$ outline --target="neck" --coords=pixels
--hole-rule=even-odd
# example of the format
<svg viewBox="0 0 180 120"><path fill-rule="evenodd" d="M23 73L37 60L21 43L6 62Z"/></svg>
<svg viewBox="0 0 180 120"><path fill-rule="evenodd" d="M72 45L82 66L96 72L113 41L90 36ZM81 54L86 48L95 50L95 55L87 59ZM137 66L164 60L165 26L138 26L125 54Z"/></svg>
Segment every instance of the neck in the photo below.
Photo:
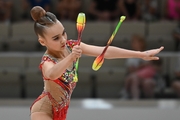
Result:
<svg viewBox="0 0 180 120"><path fill-rule="evenodd" d="M46 53L50 55L51 55L56 58L61 59L65 58L69 53L68 53L67 49L62 50L64 51L57 51L47 50Z"/></svg>

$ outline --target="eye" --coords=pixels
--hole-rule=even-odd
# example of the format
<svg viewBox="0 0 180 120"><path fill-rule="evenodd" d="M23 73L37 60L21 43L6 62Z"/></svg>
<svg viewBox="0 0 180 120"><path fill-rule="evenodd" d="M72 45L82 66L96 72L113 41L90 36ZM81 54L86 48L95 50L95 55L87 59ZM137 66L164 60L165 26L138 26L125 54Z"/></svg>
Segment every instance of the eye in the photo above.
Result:
<svg viewBox="0 0 180 120"><path fill-rule="evenodd" d="M58 40L59 38L60 37L56 37L52 40Z"/></svg>

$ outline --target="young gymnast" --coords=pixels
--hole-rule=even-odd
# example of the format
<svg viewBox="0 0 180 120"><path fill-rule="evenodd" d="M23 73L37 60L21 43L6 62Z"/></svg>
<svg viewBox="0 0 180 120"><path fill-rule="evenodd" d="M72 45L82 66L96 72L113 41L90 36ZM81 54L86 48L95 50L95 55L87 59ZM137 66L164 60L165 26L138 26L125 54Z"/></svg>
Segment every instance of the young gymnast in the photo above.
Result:
<svg viewBox="0 0 180 120"><path fill-rule="evenodd" d="M82 42L79 46L76 40L67 40L67 35L63 26L53 13L47 12L42 8L38 6L36 6L31 9L31 16L35 22L34 27L35 33L37 34L39 43L47 48L47 49L42 57L42 60L40 64L40 68L42 71L44 82L44 90L40 96L35 100L30 109L31 115L31 120L66 120L66 117L72 93L76 85L76 79L77 75L76 71L76 63L77 59L81 57L81 54L84 54L90 56L96 57L101 54L101 53L104 48L99 46L88 45ZM140 58L144 60L157 60L160 58L154 55L158 54L163 48L163 47L146 51L136 51L128 50L110 46L105 54L105 59L126 58Z"/></svg>

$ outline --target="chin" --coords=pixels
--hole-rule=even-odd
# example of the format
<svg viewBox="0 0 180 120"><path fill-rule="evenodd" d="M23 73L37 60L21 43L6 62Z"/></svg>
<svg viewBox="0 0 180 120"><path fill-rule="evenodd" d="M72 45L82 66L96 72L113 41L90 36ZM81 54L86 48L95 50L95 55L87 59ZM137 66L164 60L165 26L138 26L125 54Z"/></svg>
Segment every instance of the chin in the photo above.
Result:
<svg viewBox="0 0 180 120"><path fill-rule="evenodd" d="M61 51L60 52L65 50L66 47L62 47L57 51Z"/></svg>

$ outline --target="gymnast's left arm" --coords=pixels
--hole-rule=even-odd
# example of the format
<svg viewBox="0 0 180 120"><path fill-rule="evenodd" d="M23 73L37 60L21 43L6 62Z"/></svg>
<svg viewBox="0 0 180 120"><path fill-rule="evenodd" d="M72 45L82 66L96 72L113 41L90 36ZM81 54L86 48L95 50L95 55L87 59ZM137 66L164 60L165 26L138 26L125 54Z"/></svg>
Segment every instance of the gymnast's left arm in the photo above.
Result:
<svg viewBox="0 0 180 120"><path fill-rule="evenodd" d="M164 49L164 47L156 48L158 49L153 49L145 51L137 51L129 50L113 46L109 46L106 52L104 57L107 59L125 58L140 58L144 60L157 60L160 58L157 56L156 55ZM95 57L99 56L102 52L104 48L105 47L90 45L83 43L82 41L80 45L81 46L82 52L82 54L90 56L94 56Z"/></svg>

